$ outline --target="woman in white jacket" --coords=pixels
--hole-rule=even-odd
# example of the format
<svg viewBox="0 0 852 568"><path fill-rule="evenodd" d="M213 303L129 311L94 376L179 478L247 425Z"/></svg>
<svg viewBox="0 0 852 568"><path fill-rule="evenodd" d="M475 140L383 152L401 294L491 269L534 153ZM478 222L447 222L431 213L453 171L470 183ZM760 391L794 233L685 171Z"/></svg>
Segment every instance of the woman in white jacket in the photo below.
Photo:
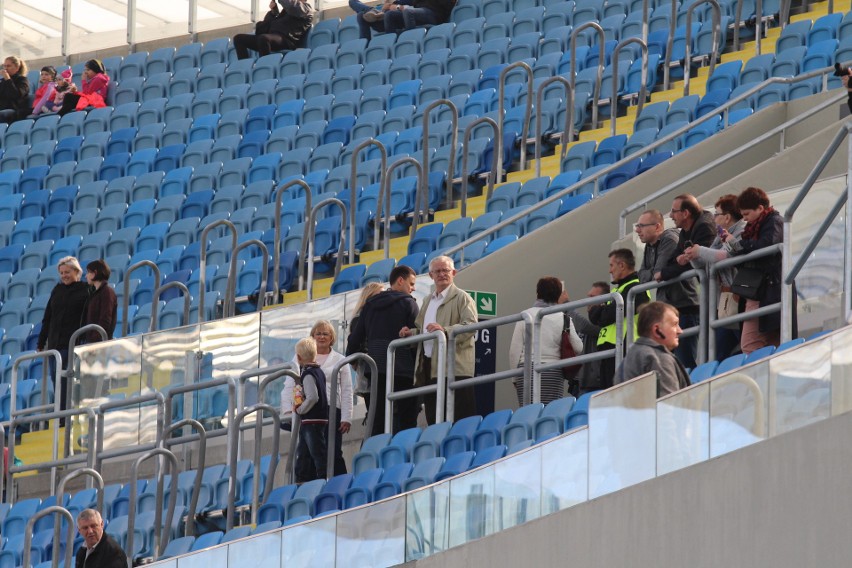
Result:
<svg viewBox="0 0 852 568"><path fill-rule="evenodd" d="M561 359L560 352L562 332L566 318L561 314L552 314L544 317L542 321L540 346L542 363L552 363ZM524 311L533 316L541 309L564 301L562 282L557 278L548 276L540 279L536 287L536 300L533 307ZM541 402L545 404L565 396L566 383L560 368L541 373ZM510 365L522 367L525 359L524 344L524 327L522 322L518 322L515 327L509 351ZM582 354L583 344L569 318L571 344L576 354ZM514 382L517 394L519 405L523 405L523 378L515 378Z"/></svg>
<svg viewBox="0 0 852 568"><path fill-rule="evenodd" d="M335 450L335 457L334 476L347 473L346 466L342 452L342 436L349 431L352 423L353 403L353 386L350 365L344 365L340 370L338 380L337 398ZM332 346L336 344L337 336L334 326L328 320L318 320L312 328L310 334L317 344L317 356L316 360L326 377L326 385L327 395L330 391L332 370L337 363L344 358L344 355L334 350ZM283 416L290 416L293 409L292 392L294 384L293 380L288 377L281 395L281 410ZM298 362L294 354L293 362L298 366Z"/></svg>

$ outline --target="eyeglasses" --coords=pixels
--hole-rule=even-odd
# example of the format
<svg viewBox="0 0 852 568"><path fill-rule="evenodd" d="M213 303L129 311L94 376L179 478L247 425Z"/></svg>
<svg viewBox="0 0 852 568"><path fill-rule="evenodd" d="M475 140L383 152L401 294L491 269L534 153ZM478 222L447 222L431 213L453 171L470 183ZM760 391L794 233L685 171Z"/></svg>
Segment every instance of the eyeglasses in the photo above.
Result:
<svg viewBox="0 0 852 568"><path fill-rule="evenodd" d="M677 213L685 211L682 209L676 209L672 208L670 212L671 213Z"/></svg>
<svg viewBox="0 0 852 568"><path fill-rule="evenodd" d="M439 275L447 275L451 273L453 271L450 269L438 269L436 270L432 270L431 269L430 274Z"/></svg>
<svg viewBox="0 0 852 568"><path fill-rule="evenodd" d="M657 223L635 223L633 228L638 229L648 227L652 227L657 225Z"/></svg>
<svg viewBox="0 0 852 568"><path fill-rule="evenodd" d="M312 334L315 336L331 336L331 333L325 332L319 332L319 331Z"/></svg>
<svg viewBox="0 0 852 568"><path fill-rule="evenodd" d="M725 215L727 213L721 212L714 212L714 217L721 216Z"/></svg>

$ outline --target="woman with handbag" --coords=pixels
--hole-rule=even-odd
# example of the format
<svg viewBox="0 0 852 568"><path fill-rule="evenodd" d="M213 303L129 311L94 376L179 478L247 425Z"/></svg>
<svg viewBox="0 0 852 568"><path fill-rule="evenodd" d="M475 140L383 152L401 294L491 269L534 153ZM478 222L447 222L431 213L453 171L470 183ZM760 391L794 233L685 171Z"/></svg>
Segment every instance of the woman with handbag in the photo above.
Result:
<svg viewBox="0 0 852 568"><path fill-rule="evenodd" d="M570 336L570 344L576 356L583 353L583 344L569 316L557 313L546 316L542 319L540 339L541 363L552 363L562 359L561 350L563 330ZM539 279L536 288L536 300L534 306L524 311L534 317L540 309L568 300L564 292L562 282L557 278L549 276ZM541 402L545 404L565 396L566 381L561 368L542 372L541 379ZM510 364L522 368L526 355L524 351L524 327L521 321L515 325L509 352ZM513 380L516 389L519 405L523 405L524 381L522 377Z"/></svg>
<svg viewBox="0 0 852 568"><path fill-rule="evenodd" d="M739 240L746 223L737 207L737 195L728 194L719 198L715 204L714 219L716 223L718 235L709 247L695 245L685 250L684 254L694 268L701 268L708 264L728 257L733 244ZM717 271L719 295L717 302L718 318L732 316L739 312L739 297L730 290L736 273L735 267ZM715 329L716 360L721 361L731 355L740 342L740 329L738 323L731 326Z"/></svg>

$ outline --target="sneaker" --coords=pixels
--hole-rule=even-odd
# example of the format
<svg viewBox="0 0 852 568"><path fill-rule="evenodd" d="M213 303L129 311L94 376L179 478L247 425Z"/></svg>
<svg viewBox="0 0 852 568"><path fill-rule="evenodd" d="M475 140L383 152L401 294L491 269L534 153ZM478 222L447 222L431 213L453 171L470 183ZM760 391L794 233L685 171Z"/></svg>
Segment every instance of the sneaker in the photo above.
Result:
<svg viewBox="0 0 852 568"><path fill-rule="evenodd" d="M363 18L366 22L370 23L374 23L382 20L384 13L379 9L375 9L364 13Z"/></svg>

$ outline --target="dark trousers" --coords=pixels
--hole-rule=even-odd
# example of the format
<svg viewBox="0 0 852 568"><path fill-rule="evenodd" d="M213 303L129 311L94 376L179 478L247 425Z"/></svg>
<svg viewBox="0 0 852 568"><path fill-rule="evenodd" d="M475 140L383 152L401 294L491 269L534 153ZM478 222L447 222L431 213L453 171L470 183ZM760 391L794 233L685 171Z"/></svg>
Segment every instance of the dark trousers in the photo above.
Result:
<svg viewBox="0 0 852 568"><path fill-rule="evenodd" d="M715 350L716 354L715 359L720 362L732 354L740 343L740 329L718 328L714 330L715 336Z"/></svg>
<svg viewBox="0 0 852 568"><path fill-rule="evenodd" d="M248 49L256 51L261 56L267 55L274 51L280 51L288 49L294 49L294 46L280 34L238 34L234 36L233 41L238 59L245 59L249 58Z"/></svg>
<svg viewBox="0 0 852 568"><path fill-rule="evenodd" d="M68 395L67 390L68 386L67 377L64 376L60 377L60 388L57 390L56 379L55 381L56 373L54 360L51 356L48 360L49 377L53 384L55 397L60 397L60 410L67 410L67 400ZM62 371L67 368L68 349L59 349L58 351L61 357Z"/></svg>
<svg viewBox="0 0 852 568"><path fill-rule="evenodd" d="M342 451L342 444L343 434L341 434L339 430L341 421L341 409L336 409L335 425L334 448L335 446L334 461L334 476L339 475L346 474L347 470Z"/></svg>
<svg viewBox="0 0 852 568"><path fill-rule="evenodd" d="M393 402L394 415L391 426L393 434L405 429L416 427L420 405L417 397L411 397ZM386 386L387 375L382 373L377 376L377 399L375 405L375 417L371 435L384 433L385 421ZM394 375L394 391L399 392L413 388L413 377Z"/></svg>
<svg viewBox="0 0 852 568"><path fill-rule="evenodd" d="M698 335L688 337L680 336L679 346L672 352L685 368L694 368L696 365L698 342ZM682 329L693 327L699 324L699 315L691 313L681 313L679 319L679 324Z"/></svg>
<svg viewBox="0 0 852 568"><path fill-rule="evenodd" d="M325 479L326 475L327 451L326 437L327 424L301 424L299 431L299 438L296 453L295 471L296 475L296 483L301 483L318 479Z"/></svg>
<svg viewBox="0 0 852 568"><path fill-rule="evenodd" d="M614 382L614 377L616 369L614 356L599 361L599 368L600 376L599 389L604 390L613 386ZM609 344L602 344L597 346L597 351L606 351L611 350L614 354L615 345Z"/></svg>
<svg viewBox="0 0 852 568"><path fill-rule="evenodd" d="M476 415L476 411L475 392L473 387L469 387L455 390L454 421L457 421L463 418ZM428 394L423 397L427 421L430 425L435 423L435 419L437 406L437 394ZM422 368L423 377L431 377L431 358L424 355L421 360ZM466 376L458 376L455 381L462 381L472 377ZM435 380L430 378L428 384L435 384Z"/></svg>

